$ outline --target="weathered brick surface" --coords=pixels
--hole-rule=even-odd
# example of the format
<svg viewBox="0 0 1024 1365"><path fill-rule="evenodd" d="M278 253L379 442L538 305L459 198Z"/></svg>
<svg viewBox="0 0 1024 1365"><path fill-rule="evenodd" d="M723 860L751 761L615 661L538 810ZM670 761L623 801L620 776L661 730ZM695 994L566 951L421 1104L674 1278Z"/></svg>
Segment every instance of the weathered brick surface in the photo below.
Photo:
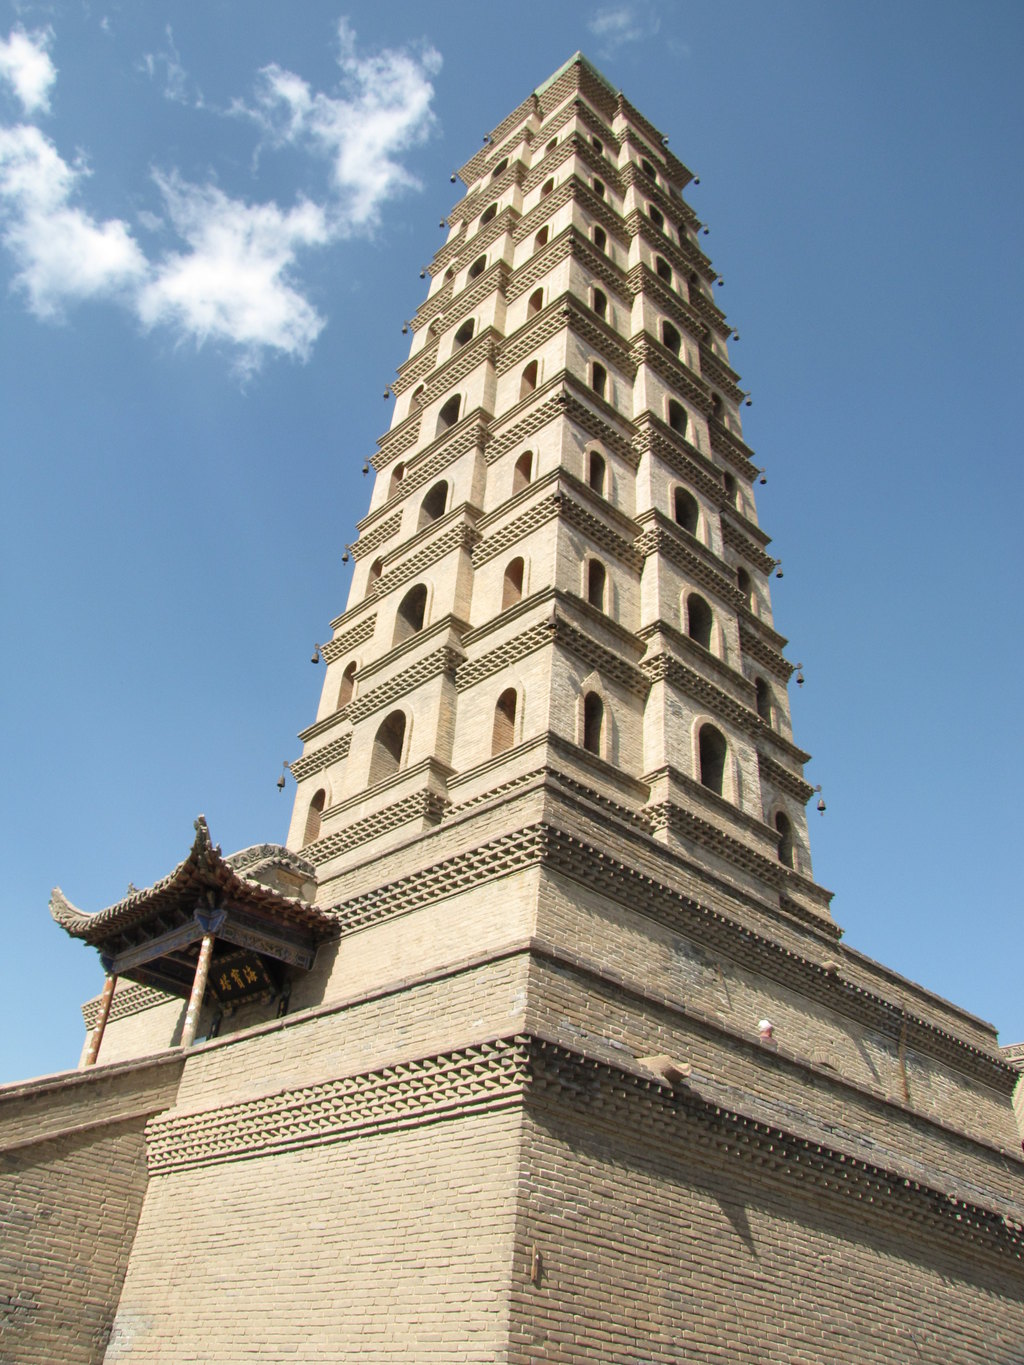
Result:
<svg viewBox="0 0 1024 1365"><path fill-rule="evenodd" d="M976 1251L952 1234L922 1235L914 1224L871 1210L864 1202L813 1189L740 1159L705 1156L688 1124L661 1127L657 1141L640 1140L623 1113L573 1113L569 1106L532 1112L525 1125L516 1249L510 1362L520 1365L548 1362L629 1362L662 1365L690 1362L874 1365L934 1360L957 1365L1019 1365L1024 1337L1024 1282L1019 1265ZM540 1279L531 1284L529 1269L539 1255Z"/></svg>
<svg viewBox="0 0 1024 1365"><path fill-rule="evenodd" d="M181 1064L175 1060L96 1072L89 1076L8 1087L0 1092L0 1360L6 1365L91 1365L102 1360L128 1260L147 1182L144 1130L147 1117L172 1103Z"/></svg>
<svg viewBox="0 0 1024 1365"><path fill-rule="evenodd" d="M244 1360L314 1362L437 1362L446 1365L483 1365L506 1359L519 1118L514 1111L480 1115L316 1147L268 1159L252 1158L153 1179L106 1360L140 1365L235 1365Z"/></svg>

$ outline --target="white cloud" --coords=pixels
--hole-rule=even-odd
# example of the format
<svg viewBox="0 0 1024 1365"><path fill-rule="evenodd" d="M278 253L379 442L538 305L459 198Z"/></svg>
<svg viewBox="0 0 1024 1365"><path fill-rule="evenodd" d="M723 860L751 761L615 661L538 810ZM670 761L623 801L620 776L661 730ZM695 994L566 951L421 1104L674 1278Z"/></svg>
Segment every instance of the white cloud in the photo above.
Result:
<svg viewBox="0 0 1024 1365"><path fill-rule="evenodd" d="M136 303L139 316L147 327L165 323L200 344L209 339L231 342L241 348L241 369L254 369L264 347L305 358L324 325L324 320L292 284L291 277L299 248L322 245L329 239L324 211L306 200L285 213L275 203L251 205L229 197L216 187L190 185L175 177L156 177L176 232L191 248L186 252L171 254L156 264L148 282L139 291Z"/></svg>
<svg viewBox="0 0 1024 1365"><path fill-rule="evenodd" d="M181 61L180 54L174 42L172 27L168 24L165 29L167 49L154 53L145 53L139 66L151 79L155 79L159 73L163 73L163 96L173 102L202 108L204 101L199 90L192 92L190 79Z"/></svg>
<svg viewBox="0 0 1024 1365"><path fill-rule="evenodd" d="M600 42L605 53L609 53L624 44L643 40L654 36L660 29L660 18L655 9L641 0L627 0L626 3L606 5L598 9L588 24L588 29Z"/></svg>
<svg viewBox="0 0 1024 1365"><path fill-rule="evenodd" d="M430 79L440 69L441 57L430 47L417 56L388 49L375 56L361 57L356 54L355 37L346 20L339 22L339 64L342 74L342 93L336 97L313 91L302 78L274 64L262 69L254 107L237 106L258 121L276 144L303 145L329 159L336 198L335 211L338 232L362 229L375 223L384 200L399 190L419 185L397 159L398 154L425 140L435 123L431 105L434 91Z"/></svg>
<svg viewBox="0 0 1024 1365"><path fill-rule="evenodd" d="M68 166L42 131L29 124L0 129L0 220L3 226L3 241L16 263L15 283L26 292L31 310L41 317L59 315L64 301L119 293L140 279L147 267L144 258L125 223L115 218L101 223L71 201L88 171L82 166Z"/></svg>
<svg viewBox="0 0 1024 1365"><path fill-rule="evenodd" d="M50 91L57 73L47 50L53 38L52 30L48 29L27 33L19 28L14 28L6 40L0 39L0 79L8 83L20 101L25 114L48 113L50 108Z"/></svg>
<svg viewBox="0 0 1024 1365"><path fill-rule="evenodd" d="M268 138L281 147L304 147L330 166L320 203L303 196L288 209L273 200L251 204L211 183L190 184L176 172L153 172L164 210L159 216L145 207L136 213L137 226L154 235L146 252L121 218L98 220L78 203L90 172L81 160L69 165L42 131L29 123L0 129L0 239L15 263L14 281L38 316L59 316L68 302L104 298L123 304L147 329L164 326L198 346L210 341L236 348L238 369L250 374L269 350L305 360L326 322L303 292L298 270L303 253L373 227L386 197L416 183L399 161L399 154L427 136L433 125L431 77L441 60L431 48L416 56L390 50L365 59L356 55L354 35L344 21L339 28L342 93L335 97L313 92L302 78L275 65L261 72L256 104L241 111L257 121ZM14 53L10 69L0 68L28 108L44 109L56 74L45 48L53 35L14 32L0 54ZM168 51L146 55L142 66L153 77L163 74L166 97L198 107L168 28Z"/></svg>

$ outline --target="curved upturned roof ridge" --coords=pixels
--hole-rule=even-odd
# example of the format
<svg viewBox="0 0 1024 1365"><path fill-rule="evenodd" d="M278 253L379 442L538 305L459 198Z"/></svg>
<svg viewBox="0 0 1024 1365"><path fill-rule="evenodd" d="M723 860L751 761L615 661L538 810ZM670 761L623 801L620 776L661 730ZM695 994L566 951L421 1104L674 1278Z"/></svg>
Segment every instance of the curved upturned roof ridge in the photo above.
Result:
<svg viewBox="0 0 1024 1365"><path fill-rule="evenodd" d="M308 901L279 891L248 874L273 864L315 882L315 869L304 859L279 845L257 844L225 858L219 845L213 844L205 817L200 814L194 823L195 835L190 852L172 871L145 889L132 889L117 902L91 914L77 908L57 886L52 891L49 904L51 916L70 935L98 946L104 939L159 910L162 904L171 905L193 895L211 892L256 904L266 910L278 910L287 920L298 921L324 938L334 923L324 911Z"/></svg>

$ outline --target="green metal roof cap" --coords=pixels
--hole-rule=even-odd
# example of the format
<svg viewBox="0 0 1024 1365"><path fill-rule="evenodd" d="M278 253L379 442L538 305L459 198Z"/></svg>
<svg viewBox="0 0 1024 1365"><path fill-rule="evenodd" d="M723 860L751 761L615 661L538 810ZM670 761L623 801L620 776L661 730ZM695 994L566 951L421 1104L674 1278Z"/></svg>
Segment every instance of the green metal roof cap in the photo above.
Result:
<svg viewBox="0 0 1024 1365"><path fill-rule="evenodd" d="M578 50L551 76L535 89L534 93L539 96L556 81L568 69L578 61L615 96L619 93L617 87L610 81Z"/></svg>

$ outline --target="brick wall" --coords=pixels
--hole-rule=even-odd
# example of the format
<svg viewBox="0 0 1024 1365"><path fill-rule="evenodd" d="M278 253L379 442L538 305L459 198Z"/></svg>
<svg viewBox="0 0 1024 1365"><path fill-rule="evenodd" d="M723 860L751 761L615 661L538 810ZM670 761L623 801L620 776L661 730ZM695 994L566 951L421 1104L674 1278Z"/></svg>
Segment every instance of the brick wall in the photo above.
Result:
<svg viewBox="0 0 1024 1365"><path fill-rule="evenodd" d="M525 1125L510 1362L603 1362L661 1365L684 1361L801 1365L890 1365L894 1362L942 1361L949 1365L1018 1365L1024 1332L1024 1285L1017 1262L997 1263L950 1236L924 1237L915 1227L828 1194L801 1193L799 1182L753 1171L748 1161L706 1158L686 1123L642 1141L627 1115L609 1104L605 1119L538 1108ZM529 1279L535 1251L541 1268L537 1284Z"/></svg>
<svg viewBox="0 0 1024 1365"><path fill-rule="evenodd" d="M0 1094L0 1358L4 1365L88 1365L101 1361L129 1258L147 1181L144 1132L147 1117L172 1101L181 1063L163 1061L5 1088Z"/></svg>
<svg viewBox="0 0 1024 1365"><path fill-rule="evenodd" d="M106 1361L146 1365L237 1365L242 1359L349 1362L467 1365L504 1360L509 1308L508 1274L514 1224L519 1115L516 1110L472 1116L353 1138L267 1158L254 1157L153 1177Z"/></svg>

